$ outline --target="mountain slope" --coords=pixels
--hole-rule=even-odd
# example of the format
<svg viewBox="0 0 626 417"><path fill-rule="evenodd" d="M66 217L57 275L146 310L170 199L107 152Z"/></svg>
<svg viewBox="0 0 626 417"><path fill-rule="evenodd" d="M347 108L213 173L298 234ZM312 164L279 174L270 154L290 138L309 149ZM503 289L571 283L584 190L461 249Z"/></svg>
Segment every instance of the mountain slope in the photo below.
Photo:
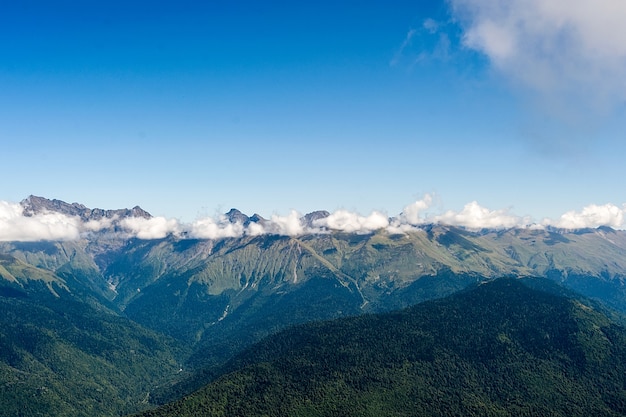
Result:
<svg viewBox="0 0 626 417"><path fill-rule="evenodd" d="M174 341L140 326L101 307L97 308L74 297L67 288L54 286L51 292L47 285L36 279L21 286L9 281L0 282L0 416L109 416L132 412L147 407L149 399L148 394L157 384L176 375L180 363L187 354L186 350ZM21 262L15 262L8 269L14 271ZM37 269L30 267L29 272Z"/></svg>
<svg viewBox="0 0 626 417"><path fill-rule="evenodd" d="M18 291L36 287L40 289L44 286L49 293L58 296L57 291L68 289L65 281L51 272L28 264L10 255L0 254L0 287L11 288Z"/></svg>
<svg viewBox="0 0 626 417"><path fill-rule="evenodd" d="M404 311L373 316L369 315L296 327L265 339L239 356L225 367L222 376L201 390L179 401L140 415L146 417L231 415L354 416L442 415L497 416L550 415L554 416L623 415L626 411L626 330L579 301L531 289L517 280L501 279L441 300L424 303Z"/></svg>
<svg viewBox="0 0 626 417"><path fill-rule="evenodd" d="M622 284L626 269L626 240L623 232L596 230L577 233L521 230L474 232L443 226L431 226L402 235L392 235L383 231L364 235L333 233L295 237L277 236L244 237L218 240L166 240L137 242L126 247L103 274L116 279L118 295L128 316L144 325L198 345L199 354L194 358L208 358L207 352L215 352L226 357L233 351L285 326L315 320L402 308L426 300L451 294L484 277L493 278L509 275L522 276L547 276L586 295L596 297L622 311L626 311L626 288ZM192 359L194 367L204 361Z"/></svg>

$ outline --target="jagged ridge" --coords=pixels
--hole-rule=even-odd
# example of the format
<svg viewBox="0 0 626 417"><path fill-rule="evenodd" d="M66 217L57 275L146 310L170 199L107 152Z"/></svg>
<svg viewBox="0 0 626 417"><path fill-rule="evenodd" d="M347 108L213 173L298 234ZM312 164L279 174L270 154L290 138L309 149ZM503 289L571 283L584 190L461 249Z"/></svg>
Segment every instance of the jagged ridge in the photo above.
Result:
<svg viewBox="0 0 626 417"><path fill-rule="evenodd" d="M60 200L52 199L52 200L42 197L31 195L20 202L24 210L23 213L26 216L32 216L48 212L55 212L70 216L75 216L79 217L84 221L107 219L122 219L130 217L139 217L148 219L152 217L151 214L144 210L140 206L136 206L131 209L125 209L105 210L97 208L92 209L88 208L82 204L76 203L70 204Z"/></svg>

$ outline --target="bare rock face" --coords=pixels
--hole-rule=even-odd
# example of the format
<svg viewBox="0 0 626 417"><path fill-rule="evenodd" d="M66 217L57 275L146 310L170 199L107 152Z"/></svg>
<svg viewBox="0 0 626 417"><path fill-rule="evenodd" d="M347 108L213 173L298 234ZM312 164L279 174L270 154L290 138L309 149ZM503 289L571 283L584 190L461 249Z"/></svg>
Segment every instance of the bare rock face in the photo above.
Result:
<svg viewBox="0 0 626 417"><path fill-rule="evenodd" d="M256 213L251 216L248 216L237 209L232 208L224 215L230 223L241 223L244 227L248 227L252 223L258 224L262 226L266 224L267 220L260 215Z"/></svg>
<svg viewBox="0 0 626 417"><path fill-rule="evenodd" d="M239 223L245 225L243 226L247 226L250 222L251 221L249 217L237 209L231 207L230 211L225 214L230 223Z"/></svg>
<svg viewBox="0 0 626 417"><path fill-rule="evenodd" d="M268 222L267 219L256 213L255 213L249 218L250 222L257 223L263 226L264 225Z"/></svg>
<svg viewBox="0 0 626 417"><path fill-rule="evenodd" d="M69 216L75 216L80 217L83 221L96 220L100 220L104 218L113 219L122 219L130 217L139 217L147 219L152 218L151 214L144 210L140 206L136 206L131 209L125 209L107 210L96 208L92 209L88 208L82 204L74 203L70 204L60 200L54 199L51 200L46 198L31 195L20 203L23 208L23 214L28 217L47 212L54 212L63 214Z"/></svg>
<svg viewBox="0 0 626 417"><path fill-rule="evenodd" d="M330 214L328 211L324 210L318 210L320 211L315 211L307 214L304 216L302 220L305 226L311 228L315 227L315 222L318 220L323 219L329 216Z"/></svg>

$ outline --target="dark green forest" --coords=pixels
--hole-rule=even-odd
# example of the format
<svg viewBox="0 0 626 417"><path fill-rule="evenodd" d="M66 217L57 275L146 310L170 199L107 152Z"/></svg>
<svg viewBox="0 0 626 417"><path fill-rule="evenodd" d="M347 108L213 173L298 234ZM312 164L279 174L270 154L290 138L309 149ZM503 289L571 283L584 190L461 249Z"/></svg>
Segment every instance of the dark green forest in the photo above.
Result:
<svg viewBox="0 0 626 417"><path fill-rule="evenodd" d="M440 416L444 415L485 416L617 416L626 414L626 331L587 302L531 288L516 279L501 279L480 285L441 300L426 302L399 312L340 319L297 326L269 337L243 352L223 367L221 376L194 394L158 409L144 412L141 417L188 416Z"/></svg>
<svg viewBox="0 0 626 417"><path fill-rule="evenodd" d="M141 327L129 320L102 309L96 309L63 293L63 297L56 297L45 291L34 291L31 284L28 293L12 286L3 286L0 292L0 416L49 416L86 417L123 415L148 406L148 394L158 382L171 377L178 372L180 360L187 355L186 348L172 339Z"/></svg>

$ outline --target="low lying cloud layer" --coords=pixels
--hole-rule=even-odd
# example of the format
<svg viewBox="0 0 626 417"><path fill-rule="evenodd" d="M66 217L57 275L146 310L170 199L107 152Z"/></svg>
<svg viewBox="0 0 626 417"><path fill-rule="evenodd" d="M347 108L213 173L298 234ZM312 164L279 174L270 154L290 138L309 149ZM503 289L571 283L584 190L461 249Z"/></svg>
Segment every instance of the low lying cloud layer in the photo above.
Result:
<svg viewBox="0 0 626 417"><path fill-rule="evenodd" d="M495 69L508 78L543 95L549 95L565 101L570 96L584 97L587 104L596 107L619 106L626 97L626 43L622 40L626 39L626 2L618 0L449 0L454 16L464 28L463 44L486 55Z"/></svg>
<svg viewBox="0 0 626 417"><path fill-rule="evenodd" d="M77 218L71 218L59 213L48 213L39 215L35 217L25 217L23 214L23 207L19 204L0 201L0 241L28 241L51 240L73 240L79 238L82 222Z"/></svg>
<svg viewBox="0 0 626 417"><path fill-rule="evenodd" d="M178 234L180 231L178 222L174 219L167 219L163 217L153 217L148 219L140 217L132 217L121 220L120 225L134 236L140 239L161 239L166 237L171 234Z"/></svg>
<svg viewBox="0 0 626 417"><path fill-rule="evenodd" d="M392 233L405 233L428 224L442 224L463 227L471 230L521 228L542 228L551 227L567 229L596 228L604 225L616 229L625 228L626 204L621 207L611 204L598 205L592 204L585 207L580 211L568 211L556 219L544 219L540 222L533 222L530 218L517 216L507 209L491 210L474 201L467 204L459 211L450 210L440 214L428 213L434 197L426 195L421 199L407 205L399 215L392 217L378 211L365 215L345 210L339 210L306 223L302 214L292 210L287 216L274 215L269 219L256 222L232 222L225 215L203 218L189 224L162 217L143 218L135 217L104 219L86 222L78 218L54 212L48 212L26 217L20 204L0 201L0 241L54 241L75 240L94 232L105 230L125 237L143 239L161 239L171 235L181 238L208 239L217 239L268 234L290 236L320 233L339 232L365 234L384 229Z"/></svg>
<svg viewBox="0 0 626 417"><path fill-rule="evenodd" d="M492 228L504 228L523 227L529 224L528 219L521 218L509 213L508 210L490 210L481 206L475 201L465 205L461 212L448 211L443 214L432 217L429 222L434 223L438 223L454 225L466 227L471 229Z"/></svg>
<svg viewBox="0 0 626 417"><path fill-rule="evenodd" d="M614 228L621 228L624 224L624 218L626 211L626 205L620 208L612 204L598 205L593 204L583 208L581 212L570 211L565 213L557 221L548 220L544 220L544 224L560 228L570 229L591 228L596 228L602 226L608 226Z"/></svg>
<svg viewBox="0 0 626 417"><path fill-rule="evenodd" d="M367 216L362 216L358 214L344 210L339 210L326 217L315 221L313 225L320 227L321 229L334 230L350 233L368 233L372 231L388 227L390 223L388 216L376 211Z"/></svg>

